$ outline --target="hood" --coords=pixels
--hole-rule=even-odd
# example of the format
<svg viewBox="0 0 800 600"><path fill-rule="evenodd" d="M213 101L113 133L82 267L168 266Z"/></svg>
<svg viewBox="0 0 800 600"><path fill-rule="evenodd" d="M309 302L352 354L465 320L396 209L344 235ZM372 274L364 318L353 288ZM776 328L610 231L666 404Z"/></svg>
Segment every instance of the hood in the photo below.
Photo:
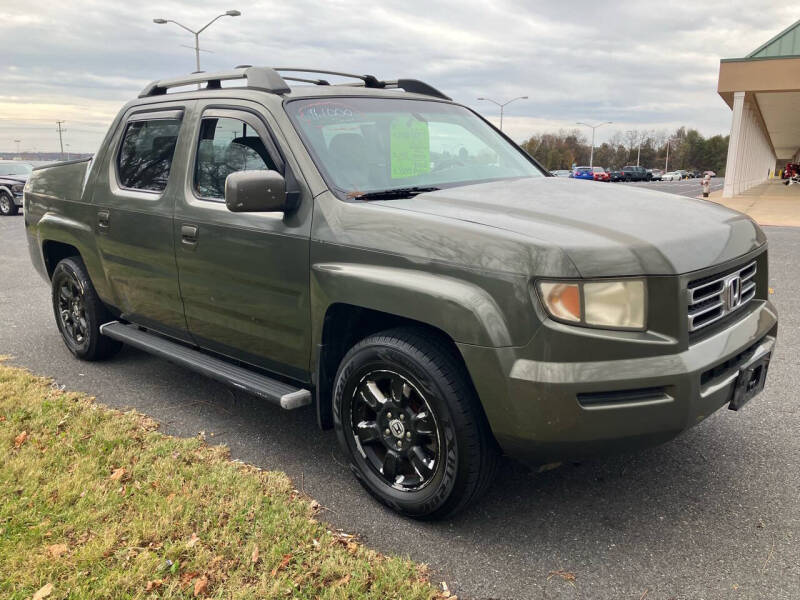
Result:
<svg viewBox="0 0 800 600"><path fill-rule="evenodd" d="M28 174L15 174L13 175L0 175L0 183L4 183L8 185L14 184L24 184L28 178Z"/></svg>
<svg viewBox="0 0 800 600"><path fill-rule="evenodd" d="M563 250L583 277L681 274L708 267L738 257L763 245L767 241L762 231L749 217L711 202L630 186L552 177L511 180L457 187L422 194L410 199L375 202L393 208L479 224L512 232Z"/></svg>

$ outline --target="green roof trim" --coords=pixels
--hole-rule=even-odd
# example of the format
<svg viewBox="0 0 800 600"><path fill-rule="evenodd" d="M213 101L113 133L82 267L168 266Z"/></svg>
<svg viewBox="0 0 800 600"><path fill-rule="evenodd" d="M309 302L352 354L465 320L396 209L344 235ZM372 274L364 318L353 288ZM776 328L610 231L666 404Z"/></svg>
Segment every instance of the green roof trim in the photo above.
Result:
<svg viewBox="0 0 800 600"><path fill-rule="evenodd" d="M746 56L746 58L770 58L796 56L800 54L800 20L799 20L781 32L761 46Z"/></svg>

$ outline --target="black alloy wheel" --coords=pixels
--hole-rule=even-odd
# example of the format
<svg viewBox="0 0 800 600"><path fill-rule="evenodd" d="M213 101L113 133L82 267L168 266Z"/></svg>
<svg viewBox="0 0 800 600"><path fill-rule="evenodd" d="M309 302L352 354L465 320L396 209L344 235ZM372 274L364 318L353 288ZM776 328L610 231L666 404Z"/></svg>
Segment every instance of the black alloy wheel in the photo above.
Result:
<svg viewBox="0 0 800 600"><path fill-rule="evenodd" d="M80 348L86 345L88 338L88 324L84 297L85 293L79 281L74 277L62 277L56 294L57 304L57 312L60 328L64 334L75 347Z"/></svg>
<svg viewBox="0 0 800 600"><path fill-rule="evenodd" d="M116 354L123 345L119 342L102 335L99 328L103 324L113 319L106 307L98 297L81 257L73 256L62 260L56 265L51 279L52 291L52 302L55 318L64 343L73 355L84 360L103 360Z"/></svg>
<svg viewBox="0 0 800 600"><path fill-rule="evenodd" d="M358 449L371 469L391 487L401 490L418 490L430 483L440 463L440 434L433 410L423 394L404 376L388 370L374 370L366 373L354 389L351 404L350 432Z"/></svg>
<svg viewBox="0 0 800 600"><path fill-rule="evenodd" d="M333 419L340 445L350 458L352 471L359 481L376 499L402 514L419 519L434 519L450 516L474 502L490 485L500 453L466 368L454 344L441 335L421 328L404 327L373 334L356 343L341 360L334 382Z"/></svg>

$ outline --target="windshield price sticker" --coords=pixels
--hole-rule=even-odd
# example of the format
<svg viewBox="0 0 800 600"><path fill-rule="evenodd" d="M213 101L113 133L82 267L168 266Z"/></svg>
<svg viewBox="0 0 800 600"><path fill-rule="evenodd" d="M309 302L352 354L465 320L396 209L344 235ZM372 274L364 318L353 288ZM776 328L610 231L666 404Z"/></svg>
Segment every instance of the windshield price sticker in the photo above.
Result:
<svg viewBox="0 0 800 600"><path fill-rule="evenodd" d="M298 117L304 121L320 126L336 123L345 123L354 120L359 111L355 110L350 106L343 103L326 101L313 103L302 107L298 112Z"/></svg>
<svg viewBox="0 0 800 600"><path fill-rule="evenodd" d="M409 178L420 174L427 173L431 171L430 158L430 139L428 123L414 118L395 119L391 124L390 141L391 179L398 179Z"/></svg>

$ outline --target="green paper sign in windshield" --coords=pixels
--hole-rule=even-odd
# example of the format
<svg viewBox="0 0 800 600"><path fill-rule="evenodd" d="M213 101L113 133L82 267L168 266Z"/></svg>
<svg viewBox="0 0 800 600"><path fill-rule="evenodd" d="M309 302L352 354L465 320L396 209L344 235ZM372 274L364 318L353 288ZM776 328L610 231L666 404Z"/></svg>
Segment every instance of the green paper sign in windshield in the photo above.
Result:
<svg viewBox="0 0 800 600"><path fill-rule="evenodd" d="M391 137L390 141L391 179L409 178L421 174L430 172L430 140L428 123L414 118L403 117L395 120L391 124Z"/></svg>

